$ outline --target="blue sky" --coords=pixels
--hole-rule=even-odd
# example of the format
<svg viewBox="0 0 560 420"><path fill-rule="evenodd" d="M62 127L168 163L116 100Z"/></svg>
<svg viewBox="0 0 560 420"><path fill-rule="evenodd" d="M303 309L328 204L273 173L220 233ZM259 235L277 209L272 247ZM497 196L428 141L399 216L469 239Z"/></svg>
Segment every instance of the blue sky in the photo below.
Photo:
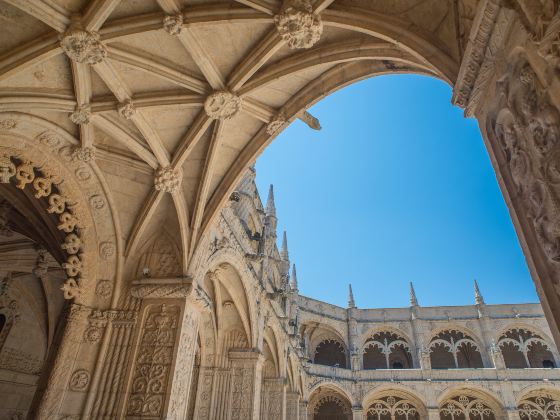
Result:
<svg viewBox="0 0 560 420"><path fill-rule="evenodd" d="M269 184L274 184L280 239L282 229L287 229L290 258L297 266L300 292L305 295L346 307L348 282L352 284L357 307L399 307L408 305L408 281L413 282L421 306L473 304L473 282L476 277L487 303L521 303L537 301L536 292L475 119L464 119L462 110L451 105L451 88L440 81L422 76L395 75L376 77L347 87L326 98L309 110L322 124L322 131L313 131L298 120L287 127L257 160L257 184L264 202Z"/></svg>

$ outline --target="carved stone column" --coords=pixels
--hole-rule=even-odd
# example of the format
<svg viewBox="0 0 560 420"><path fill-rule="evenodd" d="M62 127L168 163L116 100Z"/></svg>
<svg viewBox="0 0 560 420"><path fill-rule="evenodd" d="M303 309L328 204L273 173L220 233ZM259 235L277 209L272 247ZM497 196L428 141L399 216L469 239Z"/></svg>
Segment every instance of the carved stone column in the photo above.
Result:
<svg viewBox="0 0 560 420"><path fill-rule="evenodd" d="M506 415L508 420L520 420L521 416L520 418L519 411L516 409L507 409L506 411Z"/></svg>
<svg viewBox="0 0 560 420"><path fill-rule="evenodd" d="M286 393L286 417L285 415L286 420L299 420L299 393L290 391Z"/></svg>
<svg viewBox="0 0 560 420"><path fill-rule="evenodd" d="M440 416L439 409L437 408L429 408L427 409L428 413L428 420L440 420Z"/></svg>
<svg viewBox="0 0 560 420"><path fill-rule="evenodd" d="M260 352L253 350L245 351L230 351L229 356L231 363L230 407L230 420L258 420L259 416L262 366L264 361L264 357Z"/></svg>
<svg viewBox="0 0 560 420"><path fill-rule="evenodd" d="M300 400L299 405L299 420L308 420L308 401Z"/></svg>
<svg viewBox="0 0 560 420"><path fill-rule="evenodd" d="M356 407L352 407L352 420L363 420L364 417L363 412L363 408L360 406L354 406Z"/></svg>
<svg viewBox="0 0 560 420"><path fill-rule="evenodd" d="M429 348L423 347L419 349L418 354L421 369L428 372L431 371L431 363L430 352Z"/></svg>
<svg viewBox="0 0 560 420"><path fill-rule="evenodd" d="M71 304L66 315L66 322L55 356L49 361L51 367L47 379L40 384L36 395L40 396L39 402L34 402L33 407L30 411L30 418L41 420L47 420L58 418L59 411L68 386L80 345L87 323L87 317L91 312L90 308L77 304Z"/></svg>
<svg viewBox="0 0 560 420"><path fill-rule="evenodd" d="M187 303L184 309L182 322L178 345L177 344L174 360L173 373L166 419L183 419L186 414L187 406L190 397L189 393L191 389L191 382L193 378L193 371L195 355L195 346L197 341L199 320L199 313L193 306Z"/></svg>
<svg viewBox="0 0 560 420"><path fill-rule="evenodd" d="M262 402L261 407L260 419L265 420L282 420L284 417L286 392L285 391L285 378L266 378L262 380L261 399Z"/></svg>
<svg viewBox="0 0 560 420"><path fill-rule="evenodd" d="M142 417L176 419L183 419L186 415L195 356L195 348L198 332L199 311L207 305L200 302L205 300L202 291L192 288L191 280L184 278L170 278L168 279L144 279L134 282L131 292L134 297L143 299L140 322L135 343L135 355L127 395L127 402L123 409L127 417Z"/></svg>
<svg viewBox="0 0 560 420"><path fill-rule="evenodd" d="M130 354L132 334L136 321L136 311L111 311L110 323L111 329L111 335L100 376L100 380L91 413L92 418L107 418L116 417L117 402L124 397L122 394L122 387L126 371L126 363Z"/></svg>
<svg viewBox="0 0 560 420"><path fill-rule="evenodd" d="M212 401L212 390L215 373L215 368L205 366L201 366L200 369L198 386L195 404L195 409L193 419L207 420L211 418L210 416ZM215 417L213 418L219 419L219 417Z"/></svg>

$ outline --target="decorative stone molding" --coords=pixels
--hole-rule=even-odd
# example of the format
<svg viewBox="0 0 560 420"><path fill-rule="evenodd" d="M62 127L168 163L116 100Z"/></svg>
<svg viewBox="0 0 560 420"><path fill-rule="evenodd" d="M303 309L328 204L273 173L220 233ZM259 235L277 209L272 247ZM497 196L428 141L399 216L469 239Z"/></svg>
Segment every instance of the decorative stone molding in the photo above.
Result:
<svg viewBox="0 0 560 420"><path fill-rule="evenodd" d="M93 147L75 147L72 153L72 160L75 161L79 161L87 163L93 161L95 158L95 148Z"/></svg>
<svg viewBox="0 0 560 420"><path fill-rule="evenodd" d="M111 281L109 280L101 280L97 283L95 291L96 295L102 298L107 298L111 296L113 289L113 285Z"/></svg>
<svg viewBox="0 0 560 420"><path fill-rule="evenodd" d="M60 145L62 141L59 136L55 133L50 131L45 131L38 136L37 135L37 139L40 143L45 145L51 148L54 148Z"/></svg>
<svg viewBox="0 0 560 420"><path fill-rule="evenodd" d="M154 186L156 190L165 192L170 193L174 193L179 190L181 183L181 174L179 170L175 169L170 166L165 167L160 167L156 172L154 182Z"/></svg>
<svg viewBox="0 0 560 420"><path fill-rule="evenodd" d="M128 100L119 104L117 108L119 115L124 118L128 120L132 118L136 113L136 108L132 100Z"/></svg>
<svg viewBox="0 0 560 420"><path fill-rule="evenodd" d="M83 391L87 390L89 384L90 378L89 372L84 369L77 369L72 375L70 379L69 386L70 390L75 391Z"/></svg>
<svg viewBox="0 0 560 420"><path fill-rule="evenodd" d="M114 256L116 251L115 243L108 241L104 242L102 242L99 247L99 251L100 257L104 260L108 260Z"/></svg>
<svg viewBox="0 0 560 420"><path fill-rule="evenodd" d="M216 91L208 96L204 104L204 108L209 118L224 120L233 118L241 110L242 99L238 96L228 91Z"/></svg>
<svg viewBox="0 0 560 420"><path fill-rule="evenodd" d="M163 29L171 35L179 35L182 29L183 21L183 16L180 12L179 14L165 16L163 22Z"/></svg>
<svg viewBox="0 0 560 420"><path fill-rule="evenodd" d="M80 208L75 205L69 205L70 201L61 194L57 183L53 182L53 175L47 172L48 167L37 168L29 161L5 152L0 155L0 182L7 183L14 181L17 188L24 189L31 184L36 198L44 197L49 205L46 212L58 214L60 223L57 228L67 234L64 242L60 247L69 254L66 262L61 265L69 277L61 288L66 299L71 299L80 295L79 278L84 270L84 266L81 255L77 255L79 249L83 248L82 227L77 216L80 212Z"/></svg>
<svg viewBox="0 0 560 420"><path fill-rule="evenodd" d="M13 119L2 119L4 120L0 120L0 130L11 130L17 127L17 122Z"/></svg>
<svg viewBox="0 0 560 420"><path fill-rule="evenodd" d="M77 28L71 28L63 34L60 43L61 47L70 59L78 63L97 64L104 60L107 55L107 51L103 44L101 43L99 33L92 31L87 31Z"/></svg>
<svg viewBox="0 0 560 420"><path fill-rule="evenodd" d="M191 295L192 287L192 279L188 278L173 278L159 279L149 278L134 281L132 285L131 294L134 297L142 299L147 298L185 298Z"/></svg>
<svg viewBox="0 0 560 420"><path fill-rule="evenodd" d="M464 108L466 106L480 67L484 58L484 54L494 26L500 7L499 0L487 0L479 11L471 30L471 34L463 59L457 82L453 93L452 102L457 105Z"/></svg>
<svg viewBox="0 0 560 420"><path fill-rule="evenodd" d="M70 114L70 119L73 123L78 125L89 124L92 115L91 110L91 105L77 105L74 112Z"/></svg>
<svg viewBox="0 0 560 420"><path fill-rule="evenodd" d="M4 369L12 371L24 373L32 375L39 375L42 369L42 361L37 358L23 352L19 349L4 347L0 355L0 369Z"/></svg>
<svg viewBox="0 0 560 420"><path fill-rule="evenodd" d="M309 0L286 0L283 5L280 13L274 16L274 21L280 36L287 44L292 49L306 49L310 48L318 42L322 34L323 26L320 16L314 14L312 5Z"/></svg>
<svg viewBox="0 0 560 420"><path fill-rule="evenodd" d="M560 113L550 102L545 88L541 85L535 72L527 60L523 55L516 55L509 58L510 65L507 73L497 84L498 92L488 118L489 135L494 138L504 154L511 177L519 194L523 197L523 204L526 215L534 227L537 239L550 263L555 267L560 263L560 223L558 215L557 163L558 143L560 136Z"/></svg>

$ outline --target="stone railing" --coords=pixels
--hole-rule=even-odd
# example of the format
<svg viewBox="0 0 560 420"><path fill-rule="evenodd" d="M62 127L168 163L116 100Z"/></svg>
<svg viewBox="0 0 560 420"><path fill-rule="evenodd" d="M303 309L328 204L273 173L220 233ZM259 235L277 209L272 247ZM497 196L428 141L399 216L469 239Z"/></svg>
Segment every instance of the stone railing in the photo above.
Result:
<svg viewBox="0 0 560 420"><path fill-rule="evenodd" d="M308 375L325 378L330 378L336 380L345 380L370 382L377 381L414 381L437 380L468 380L473 381L502 380L506 379L513 380L533 380L538 381L549 380L553 381L560 380L560 368L497 369L493 368L461 369L434 369L429 371L418 369L386 369L364 370L353 371L349 369L339 368L314 364L309 364L305 369Z"/></svg>

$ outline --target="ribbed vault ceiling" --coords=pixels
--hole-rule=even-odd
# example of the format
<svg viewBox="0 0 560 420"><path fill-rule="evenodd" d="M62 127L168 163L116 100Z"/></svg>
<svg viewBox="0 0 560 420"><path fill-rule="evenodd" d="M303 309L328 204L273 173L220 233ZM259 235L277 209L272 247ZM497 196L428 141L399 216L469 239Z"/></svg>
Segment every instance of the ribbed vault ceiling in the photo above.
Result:
<svg viewBox="0 0 560 420"><path fill-rule="evenodd" d="M220 2L184 0L81 0L0 0L0 111L18 111L37 115L54 122L79 137L84 150L92 150L114 196L128 253L133 252L162 211L175 219L184 252L185 269L196 244L230 194L244 170L289 121L299 118L314 126L313 117L303 113L310 105L336 89L358 80L385 73L412 72L431 75L452 83L456 77L461 47L459 33L466 33L463 2L416 0L319 0L309 3L312 11L305 16L321 21L322 30L315 40L295 39L307 45L295 45L279 31L278 19L290 7L305 11L305 1L287 3L259 0ZM180 188L170 182L164 189L154 189L154 178L179 176ZM89 51L80 51L85 36Z"/></svg>

